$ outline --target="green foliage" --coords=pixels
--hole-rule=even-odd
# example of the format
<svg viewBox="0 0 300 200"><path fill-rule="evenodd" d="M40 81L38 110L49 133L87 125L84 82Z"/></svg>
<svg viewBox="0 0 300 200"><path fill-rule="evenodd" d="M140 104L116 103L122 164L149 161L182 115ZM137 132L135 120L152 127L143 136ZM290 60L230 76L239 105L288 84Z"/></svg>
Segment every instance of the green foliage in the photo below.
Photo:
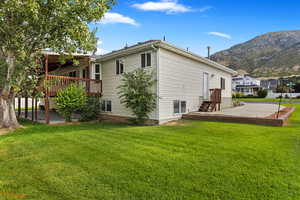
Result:
<svg viewBox="0 0 300 200"><path fill-rule="evenodd" d="M70 84L69 86L64 89L57 92L56 103L56 104L58 108L58 112L64 117L66 121L72 121L71 117L74 112L81 109L86 105L87 99L86 94L85 96L85 91L82 87L75 84Z"/></svg>
<svg viewBox="0 0 300 200"><path fill-rule="evenodd" d="M99 114L100 114L100 107L101 109L100 98L98 97L87 97L87 100L85 105L80 109L78 111L80 115L81 116L80 121L90 121L95 120L97 119Z"/></svg>
<svg viewBox="0 0 300 200"><path fill-rule="evenodd" d="M122 104L125 104L126 107L131 109L136 118L135 118L134 122L138 124L142 124L149 118L149 114L156 108L156 101L157 95L153 91L153 87L156 81L153 78L153 74L142 68L140 68L132 72L126 73L123 75L122 84L118 88L121 101Z"/></svg>
<svg viewBox="0 0 300 200"><path fill-rule="evenodd" d="M234 98L243 98L245 96L241 93L233 93L232 96Z"/></svg>
<svg viewBox="0 0 300 200"><path fill-rule="evenodd" d="M13 98L18 92L27 93L35 93L40 90L35 89L40 81L39 77L41 73L34 70L39 66L42 70L43 58L42 50L49 49L62 55L63 58L71 57L72 53L85 53L94 51L96 48L97 39L95 35L96 30L90 31L89 24L100 20L104 15L114 4L116 0L0 0L0 58L7 63L4 64L0 63L1 70L0 73L0 99L4 97ZM9 115L4 112L7 118L12 122L15 117L14 111ZM79 62L74 61L75 65Z"/></svg>
<svg viewBox="0 0 300 200"><path fill-rule="evenodd" d="M268 95L268 91L265 89L260 89L260 91L259 89L257 93L258 97L259 98L264 98Z"/></svg>

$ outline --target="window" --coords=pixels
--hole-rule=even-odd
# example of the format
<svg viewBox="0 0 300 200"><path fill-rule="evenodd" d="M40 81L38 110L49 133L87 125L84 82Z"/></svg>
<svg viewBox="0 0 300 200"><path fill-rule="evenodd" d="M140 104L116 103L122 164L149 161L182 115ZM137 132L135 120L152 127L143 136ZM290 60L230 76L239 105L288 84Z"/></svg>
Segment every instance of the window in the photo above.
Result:
<svg viewBox="0 0 300 200"><path fill-rule="evenodd" d="M225 89L225 79L223 78L221 78L221 89Z"/></svg>
<svg viewBox="0 0 300 200"><path fill-rule="evenodd" d="M71 71L73 72L69 72L69 77L76 77L76 71Z"/></svg>
<svg viewBox="0 0 300 200"><path fill-rule="evenodd" d="M174 100L173 102L174 114L186 113L186 101Z"/></svg>
<svg viewBox="0 0 300 200"><path fill-rule="evenodd" d="M175 100L173 103L174 111L175 114L179 114L180 112L180 101L179 100Z"/></svg>
<svg viewBox="0 0 300 200"><path fill-rule="evenodd" d="M112 110L112 104L111 100L102 100L101 107L101 111L106 112L111 112Z"/></svg>
<svg viewBox="0 0 300 200"><path fill-rule="evenodd" d="M181 101L181 107L180 105L181 111L181 113L186 113L186 101Z"/></svg>
<svg viewBox="0 0 300 200"><path fill-rule="evenodd" d="M125 73L124 72L124 61L122 60L116 60L116 73L117 75Z"/></svg>
<svg viewBox="0 0 300 200"><path fill-rule="evenodd" d="M141 54L141 67L143 68L151 66L151 53L145 53Z"/></svg>
<svg viewBox="0 0 300 200"><path fill-rule="evenodd" d="M82 69L82 78L86 78L86 70L84 69Z"/></svg>
<svg viewBox="0 0 300 200"><path fill-rule="evenodd" d="M94 79L99 80L101 80L101 65L98 63L96 63L94 67Z"/></svg>

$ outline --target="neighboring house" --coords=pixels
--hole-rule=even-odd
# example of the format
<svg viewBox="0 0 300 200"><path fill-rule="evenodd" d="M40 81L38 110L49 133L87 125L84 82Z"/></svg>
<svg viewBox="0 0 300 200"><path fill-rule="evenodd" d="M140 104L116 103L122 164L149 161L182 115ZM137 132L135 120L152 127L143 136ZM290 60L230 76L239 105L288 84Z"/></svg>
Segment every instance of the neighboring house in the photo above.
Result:
<svg viewBox="0 0 300 200"><path fill-rule="evenodd" d="M256 96L258 91L261 87L260 86L260 80L254 78L246 74L244 75L238 75L233 77L232 80L232 87L234 92L237 93L241 93L245 95L251 95Z"/></svg>
<svg viewBox="0 0 300 200"><path fill-rule="evenodd" d="M232 88L231 81L235 71L217 63L160 40L152 40L129 47L100 56L95 59L87 55L77 55L80 64L76 66L70 61L63 65L59 65L58 57L54 55L49 55L49 66L44 68L49 68L48 79L60 80L50 88L48 93L50 108L55 108L54 100L57 90L66 87L66 85L72 82L78 82L85 87L88 95L101 95L102 103L102 117L107 118L121 120L126 119L133 116L130 110L120 103L120 101L117 87L121 84L122 74L140 68L144 68L153 71L153 78L157 80L156 84L152 91L158 95L156 110L150 114L150 119L156 123L163 123L181 118L182 114L190 112L198 111L203 102L216 97L220 97L221 108L232 107Z"/></svg>
<svg viewBox="0 0 300 200"><path fill-rule="evenodd" d="M279 80L277 79L262 79L261 82L261 87L268 90L269 91L276 92L277 88L279 84Z"/></svg>

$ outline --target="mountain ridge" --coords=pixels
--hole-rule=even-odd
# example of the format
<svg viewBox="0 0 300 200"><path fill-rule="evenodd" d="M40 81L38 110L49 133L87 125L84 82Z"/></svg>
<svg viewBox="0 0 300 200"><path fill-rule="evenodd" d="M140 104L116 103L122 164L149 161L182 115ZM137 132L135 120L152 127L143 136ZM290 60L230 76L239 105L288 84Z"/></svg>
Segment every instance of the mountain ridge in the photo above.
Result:
<svg viewBox="0 0 300 200"><path fill-rule="evenodd" d="M221 51L216 53L211 56L211 59L219 63L229 67L235 70L244 70L256 77L267 77L296 75L300 75L300 30L292 30L290 31L283 31L271 32L261 35L255 37L243 43L235 45L226 50Z"/></svg>

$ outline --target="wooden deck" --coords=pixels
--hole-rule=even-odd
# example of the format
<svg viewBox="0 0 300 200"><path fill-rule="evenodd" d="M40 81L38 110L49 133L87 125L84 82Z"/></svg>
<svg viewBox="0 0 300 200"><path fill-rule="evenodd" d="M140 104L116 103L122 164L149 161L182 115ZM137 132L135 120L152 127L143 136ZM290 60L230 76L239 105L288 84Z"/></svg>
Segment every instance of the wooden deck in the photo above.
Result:
<svg viewBox="0 0 300 200"><path fill-rule="evenodd" d="M101 96L102 92L102 80L98 80L85 78L73 77L63 76L51 75L47 75L46 78L47 83L48 96L50 97L54 97L56 96L58 91L61 90L65 89L67 87L71 84L75 84L84 88L86 91L87 96Z"/></svg>

